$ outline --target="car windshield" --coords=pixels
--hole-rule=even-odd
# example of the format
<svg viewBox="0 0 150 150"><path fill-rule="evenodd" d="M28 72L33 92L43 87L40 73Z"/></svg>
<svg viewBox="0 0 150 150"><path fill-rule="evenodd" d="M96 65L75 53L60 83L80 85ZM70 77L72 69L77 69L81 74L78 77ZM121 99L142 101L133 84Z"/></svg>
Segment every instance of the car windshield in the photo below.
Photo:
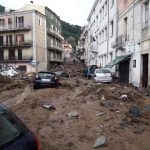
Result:
<svg viewBox="0 0 150 150"><path fill-rule="evenodd" d="M0 148L4 146L2 145L8 144L6 143L10 142L15 139L20 135L21 135L21 128L17 125L15 121L12 117L13 116L11 116L6 113L2 113L1 115L0 113Z"/></svg>
<svg viewBox="0 0 150 150"><path fill-rule="evenodd" d="M54 76L54 74L50 73L40 72L39 74L38 72L38 77L45 79L46 78L53 78Z"/></svg>
<svg viewBox="0 0 150 150"><path fill-rule="evenodd" d="M105 69L96 69L96 73L111 73L109 70Z"/></svg>

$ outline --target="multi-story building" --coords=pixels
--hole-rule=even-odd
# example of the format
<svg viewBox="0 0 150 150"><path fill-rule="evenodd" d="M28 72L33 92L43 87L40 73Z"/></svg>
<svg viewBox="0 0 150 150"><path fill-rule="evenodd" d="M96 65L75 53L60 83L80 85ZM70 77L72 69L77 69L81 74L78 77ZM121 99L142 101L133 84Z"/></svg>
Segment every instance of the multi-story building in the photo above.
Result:
<svg viewBox="0 0 150 150"><path fill-rule="evenodd" d="M36 5L30 4L26 4L25 7L19 10L32 10L34 9L38 11L44 15L46 16L46 28L47 50L48 50L47 53L48 68L54 67L54 66L58 65L63 62L63 49L62 44L64 39L61 34L61 21L59 16L58 16L51 10L48 7Z"/></svg>
<svg viewBox="0 0 150 150"><path fill-rule="evenodd" d="M88 26L85 26L83 29L83 31L80 37L78 44L78 50L81 56L80 55L80 59L84 61L87 67L90 63L89 59L89 55L88 40Z"/></svg>
<svg viewBox="0 0 150 150"><path fill-rule="evenodd" d="M45 30L46 22L46 17L42 14L39 12L34 10L26 11L14 11L10 13L7 9L7 12L0 14L0 65L3 66L10 65L16 68L18 67L22 70L28 72L40 70L45 70L47 67L47 60L45 59L47 55L46 47L46 28Z"/></svg>
<svg viewBox="0 0 150 150"><path fill-rule="evenodd" d="M52 11L47 7L29 4L24 7L18 10L11 12L5 12L0 14L0 62L1 66L11 65L16 68L18 67L22 70L27 72L43 70L47 70L47 69L58 65L64 61L62 55L63 51L62 44L63 38L61 35L61 22L59 17Z"/></svg>
<svg viewBox="0 0 150 150"><path fill-rule="evenodd" d="M104 67L107 63L111 62L114 57L115 59L116 52L114 47L113 46L114 40L115 42L117 32L116 28L117 22L117 1L111 0L95 0L95 2L88 17L88 25L89 45L89 53L91 53L89 59L89 63L92 64L90 65L95 64L99 66Z"/></svg>
<svg viewBox="0 0 150 150"><path fill-rule="evenodd" d="M133 83L135 86L140 87L147 87L150 83L149 61L150 47L150 21L149 23L150 17L150 4L149 0L125 0L127 1L118 0L118 10L119 14L118 19L118 36L116 39L117 56L123 58L124 60L123 61L119 63L120 77L121 80L128 83Z"/></svg>
<svg viewBox="0 0 150 150"><path fill-rule="evenodd" d="M65 42L64 42L62 46L63 46L64 52L64 59L65 61L69 61L72 60L72 55L73 51L71 43L70 45L67 41Z"/></svg>

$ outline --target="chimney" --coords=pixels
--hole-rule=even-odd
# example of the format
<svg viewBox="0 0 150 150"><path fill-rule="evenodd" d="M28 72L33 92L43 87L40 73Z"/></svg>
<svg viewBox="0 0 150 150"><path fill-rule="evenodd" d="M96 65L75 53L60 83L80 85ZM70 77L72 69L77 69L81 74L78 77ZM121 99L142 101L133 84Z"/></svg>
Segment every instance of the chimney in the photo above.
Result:
<svg viewBox="0 0 150 150"><path fill-rule="evenodd" d="M33 4L33 1L30 1L31 4Z"/></svg>

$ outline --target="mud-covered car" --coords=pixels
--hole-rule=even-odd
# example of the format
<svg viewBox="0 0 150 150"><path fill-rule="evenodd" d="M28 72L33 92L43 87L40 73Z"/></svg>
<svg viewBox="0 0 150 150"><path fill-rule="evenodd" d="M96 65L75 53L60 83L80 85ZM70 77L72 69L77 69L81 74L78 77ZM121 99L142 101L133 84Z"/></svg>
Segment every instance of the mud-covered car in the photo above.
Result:
<svg viewBox="0 0 150 150"><path fill-rule="evenodd" d="M34 82L34 86L33 87L34 89L46 87L58 87L58 79L55 73L46 71L41 71L43 72L38 72L38 74L37 74L35 79Z"/></svg>
<svg viewBox="0 0 150 150"><path fill-rule="evenodd" d="M40 150L40 145L38 140L36 136L28 129L27 128L22 122L12 111L8 110L8 108L1 104L0 105L0 150Z"/></svg>
<svg viewBox="0 0 150 150"><path fill-rule="evenodd" d="M107 69L103 68L97 68L99 69L95 69L93 76L94 82L99 83L97 82L102 83L111 83L112 81L112 76L111 72Z"/></svg>

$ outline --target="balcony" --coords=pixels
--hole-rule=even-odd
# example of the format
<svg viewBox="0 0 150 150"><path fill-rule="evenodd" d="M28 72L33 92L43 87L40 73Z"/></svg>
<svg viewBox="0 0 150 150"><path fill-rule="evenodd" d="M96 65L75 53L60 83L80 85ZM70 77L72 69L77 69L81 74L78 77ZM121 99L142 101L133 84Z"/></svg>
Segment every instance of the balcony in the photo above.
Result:
<svg viewBox="0 0 150 150"><path fill-rule="evenodd" d="M148 20L144 21L146 22L143 22L142 26L142 30L143 30L147 29L149 24Z"/></svg>
<svg viewBox="0 0 150 150"><path fill-rule="evenodd" d="M12 62L12 63L15 62L30 62L32 58L31 56L23 56L21 57L16 56L12 57L5 57L2 59L1 57L0 61L1 63Z"/></svg>
<svg viewBox="0 0 150 150"><path fill-rule="evenodd" d="M125 47L127 39L126 36L120 35L122 36L118 36L116 39L116 41L114 47L116 47L116 49L121 50L125 50ZM113 44L112 45L113 47Z"/></svg>
<svg viewBox="0 0 150 150"><path fill-rule="evenodd" d="M47 34L49 34L53 36L54 36L62 41L64 40L64 37L62 35L55 31L51 29L47 28Z"/></svg>
<svg viewBox="0 0 150 150"><path fill-rule="evenodd" d="M50 57L49 60L51 62L63 62L63 59L62 58Z"/></svg>
<svg viewBox="0 0 150 150"><path fill-rule="evenodd" d="M32 29L32 26L30 25L28 25L20 23L21 24L12 25L4 26L0 26L0 32L4 32L2 33L7 32L21 31L28 31Z"/></svg>
<svg viewBox="0 0 150 150"><path fill-rule="evenodd" d="M47 44L47 48L50 50L54 50L64 52L64 51L63 47L58 46L50 44Z"/></svg>
<svg viewBox="0 0 150 150"><path fill-rule="evenodd" d="M0 43L0 48L14 48L27 47L31 47L32 45L32 41L28 40L24 41L12 42L6 42Z"/></svg>
<svg viewBox="0 0 150 150"><path fill-rule="evenodd" d="M98 48L97 41L96 43L95 41L91 43L90 48L91 52L94 53L98 53Z"/></svg>

